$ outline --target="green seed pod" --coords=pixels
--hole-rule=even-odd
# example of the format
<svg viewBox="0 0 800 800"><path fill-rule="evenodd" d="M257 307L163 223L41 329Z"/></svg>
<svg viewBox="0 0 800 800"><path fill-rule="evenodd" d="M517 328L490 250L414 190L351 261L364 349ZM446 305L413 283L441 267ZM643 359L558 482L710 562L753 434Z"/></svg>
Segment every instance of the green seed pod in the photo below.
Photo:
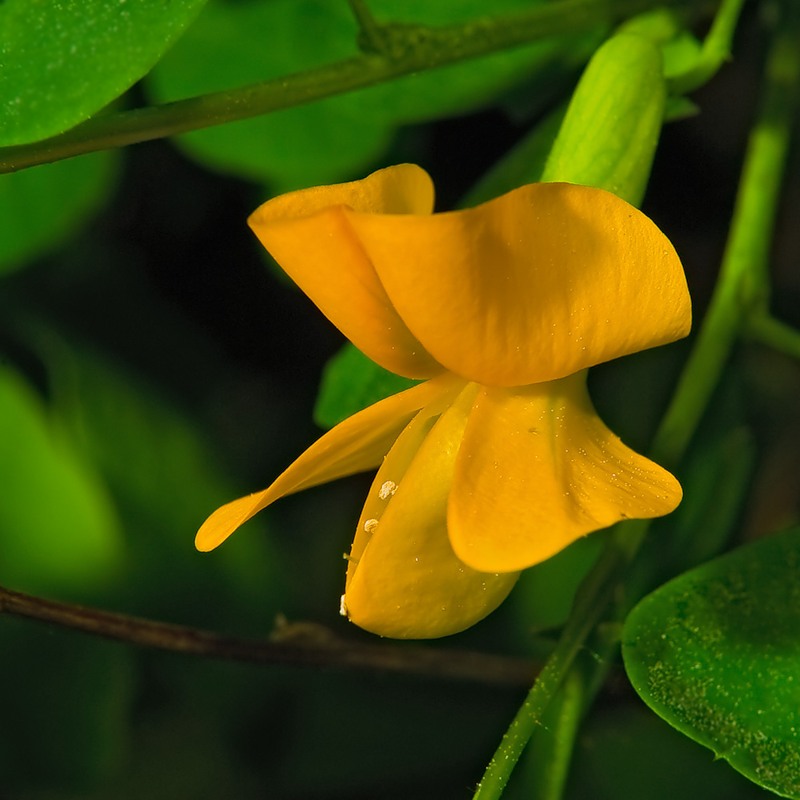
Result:
<svg viewBox="0 0 800 800"><path fill-rule="evenodd" d="M620 34L606 41L589 63L576 89L544 170L542 181L564 181L603 188L638 206L643 198L664 114L666 91L661 52L658 46L647 39L632 34Z"/></svg>

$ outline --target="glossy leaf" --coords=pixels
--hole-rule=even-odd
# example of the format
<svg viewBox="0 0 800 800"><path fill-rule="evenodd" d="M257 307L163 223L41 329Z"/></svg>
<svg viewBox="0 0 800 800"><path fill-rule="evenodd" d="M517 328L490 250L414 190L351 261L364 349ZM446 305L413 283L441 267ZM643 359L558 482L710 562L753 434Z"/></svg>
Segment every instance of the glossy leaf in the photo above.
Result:
<svg viewBox="0 0 800 800"><path fill-rule="evenodd" d="M118 0L84 0L66 3L55 0L7 0L0 5L0 51L3 55L0 77L0 146L14 145L43 139L64 131L85 120L117 97L148 72L199 11L206 0Z"/></svg>
<svg viewBox="0 0 800 800"><path fill-rule="evenodd" d="M644 599L629 615L623 634L623 653L626 669L635 689L654 711L679 730L704 745L756 783L784 797L800 798L800 577L800 527L753 543L678 577Z"/></svg>
<svg viewBox="0 0 800 800"><path fill-rule="evenodd" d="M106 198L112 187L116 158L107 152L85 157L67 160L0 176L0 217L5 222L0 229L0 274L16 270L34 258L57 246L93 214Z"/></svg>
<svg viewBox="0 0 800 800"><path fill-rule="evenodd" d="M555 62L562 73L572 71L574 54L584 52L583 38L571 37L568 48L562 38L410 76L366 89L226 126L200 131L181 137L180 142L195 158L217 169L231 170L245 177L267 181L276 193L314 184L332 183L365 169L384 151L396 126L474 111L537 73L537 69ZM159 102L278 77L357 55L357 23L345 4L321 0L273 0L268 3L212 3L148 79L151 95ZM401 7L389 0L377 0L368 5L380 22L397 20L434 25L457 24L486 14L485 4L471 0L434 4L418 0L406 0ZM531 0L500 0L492 5L493 15L530 8Z"/></svg>

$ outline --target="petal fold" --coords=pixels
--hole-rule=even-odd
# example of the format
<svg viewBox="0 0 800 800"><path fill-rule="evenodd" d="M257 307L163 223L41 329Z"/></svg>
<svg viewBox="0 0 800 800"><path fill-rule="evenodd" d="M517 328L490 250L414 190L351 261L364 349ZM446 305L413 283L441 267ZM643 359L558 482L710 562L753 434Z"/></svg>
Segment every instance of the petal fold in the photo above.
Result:
<svg viewBox="0 0 800 800"><path fill-rule="evenodd" d="M284 270L339 330L369 357L392 372L412 378L429 378L441 371L441 367L435 362L397 314L359 241L351 228L344 209L378 215L430 215L433 207L433 185L427 173L415 165L405 164L378 171L360 181L297 191L270 200L255 211L247 221L261 242Z"/></svg>
<svg viewBox="0 0 800 800"><path fill-rule="evenodd" d="M498 572L519 570L544 561L584 535L627 518L651 518L671 512L679 503L683 493L676 479L664 469L626 447L604 424L593 409L585 384L585 373L550 383L515 389L483 388L476 398L457 460L448 511L448 525L451 543L457 556L475 569Z"/></svg>
<svg viewBox="0 0 800 800"><path fill-rule="evenodd" d="M514 574L491 574L474 570L457 559L448 540L446 515L447 499L452 482L454 465L477 386L470 384L438 419L423 411L403 431L379 470L363 511L349 561L344 605L350 620L371 632L395 638L434 638L456 633L474 624L495 609L509 593L518 576Z"/></svg>
<svg viewBox="0 0 800 800"><path fill-rule="evenodd" d="M518 386L558 379L607 360L676 340L688 334L691 320L690 302L682 267L674 248L655 224L634 207L605 190L568 184L544 183L525 186L473 209L432 215L385 215L345 212L398 314L435 360L466 379L493 386Z"/></svg>
<svg viewBox="0 0 800 800"><path fill-rule="evenodd" d="M197 533L195 544L198 550L209 551L220 544L239 527L256 513L283 496L342 477L374 468L379 465L394 441L412 417L422 408L429 406L433 412L440 412L463 385L463 381L447 373L443 375L385 399L348 418L322 436L287 468L267 489L235 500L217 509L205 522Z"/></svg>

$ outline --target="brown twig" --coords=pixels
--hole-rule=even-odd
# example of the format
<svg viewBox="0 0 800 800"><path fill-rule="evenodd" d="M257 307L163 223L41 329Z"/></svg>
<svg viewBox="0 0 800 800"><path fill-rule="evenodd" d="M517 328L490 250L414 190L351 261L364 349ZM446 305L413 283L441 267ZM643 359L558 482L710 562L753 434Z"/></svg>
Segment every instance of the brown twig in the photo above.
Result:
<svg viewBox="0 0 800 800"><path fill-rule="evenodd" d="M180 625L154 621L83 606L53 601L13 591L0 587L0 612L61 626L134 645L211 658L262 664L364 671L385 671L437 679L468 681L501 686L529 686L537 670L535 663L523 659L469 651L388 644L364 644L340 638L324 627L313 624L279 624L270 640L245 639Z"/></svg>

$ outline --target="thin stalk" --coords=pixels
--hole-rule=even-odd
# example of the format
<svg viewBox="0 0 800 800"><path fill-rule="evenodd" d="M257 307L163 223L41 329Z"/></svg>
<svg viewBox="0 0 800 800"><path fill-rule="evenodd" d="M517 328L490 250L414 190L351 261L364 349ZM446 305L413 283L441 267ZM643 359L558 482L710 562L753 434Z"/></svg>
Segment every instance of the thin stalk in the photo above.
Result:
<svg viewBox="0 0 800 800"><path fill-rule="evenodd" d="M756 314L749 320L746 331L748 337L792 358L800 359L800 331L782 322L767 314Z"/></svg>
<svg viewBox="0 0 800 800"><path fill-rule="evenodd" d="M800 98L800 29L798 5L795 0L787 0L785 18L777 30L765 67L763 94L757 118L750 135L730 232L716 288L696 342L653 444L652 457L669 465L676 464L684 453L726 365L734 343L753 318L761 316L768 302L769 284L767 269L777 206L791 138L792 127Z"/></svg>
<svg viewBox="0 0 800 800"><path fill-rule="evenodd" d="M573 668L568 673L561 688L545 712L541 737L535 735L525 768L532 790L531 796L539 800L560 800L568 780L575 742L585 710L586 687L582 671Z"/></svg>
<svg viewBox="0 0 800 800"><path fill-rule="evenodd" d="M717 72L724 62L730 59L733 39L745 0L723 0L722 4L703 43L699 60L688 72L678 75L668 81L671 94L678 95L687 93L704 85Z"/></svg>
<svg viewBox="0 0 800 800"><path fill-rule="evenodd" d="M115 148L249 118L362 88L410 74L524 45L546 37L575 33L592 27L611 24L630 15L657 6L685 7L696 12L707 6L694 0L563 0L557 3L541 5L523 13L498 17L486 17L458 25L437 28L419 25L368 24L365 54L324 66L252 85L172 102L164 105L99 115L62 134L40 142L0 148L0 174L100 150ZM363 1L353 5L363 26L367 18Z"/></svg>
<svg viewBox="0 0 800 800"><path fill-rule="evenodd" d="M474 800L495 800L501 796L515 766L533 733L542 723L542 717L550 702L565 679L574 660L592 631L601 620L610 604L623 560L617 551L607 551L585 581L576 600L575 612L571 615L553 652L543 667L525 700L512 721L474 794Z"/></svg>
<svg viewBox="0 0 800 800"><path fill-rule="evenodd" d="M78 605L53 601L0 587L0 613L60 626L141 647L147 647L180 654L246 663L346 670L390 672L438 679L470 681L488 685L527 686L536 670L536 665L526 660L474 652L381 644L367 644L345 640L322 626L307 623L279 624L269 640L249 639L220 634L213 631L150 620Z"/></svg>

